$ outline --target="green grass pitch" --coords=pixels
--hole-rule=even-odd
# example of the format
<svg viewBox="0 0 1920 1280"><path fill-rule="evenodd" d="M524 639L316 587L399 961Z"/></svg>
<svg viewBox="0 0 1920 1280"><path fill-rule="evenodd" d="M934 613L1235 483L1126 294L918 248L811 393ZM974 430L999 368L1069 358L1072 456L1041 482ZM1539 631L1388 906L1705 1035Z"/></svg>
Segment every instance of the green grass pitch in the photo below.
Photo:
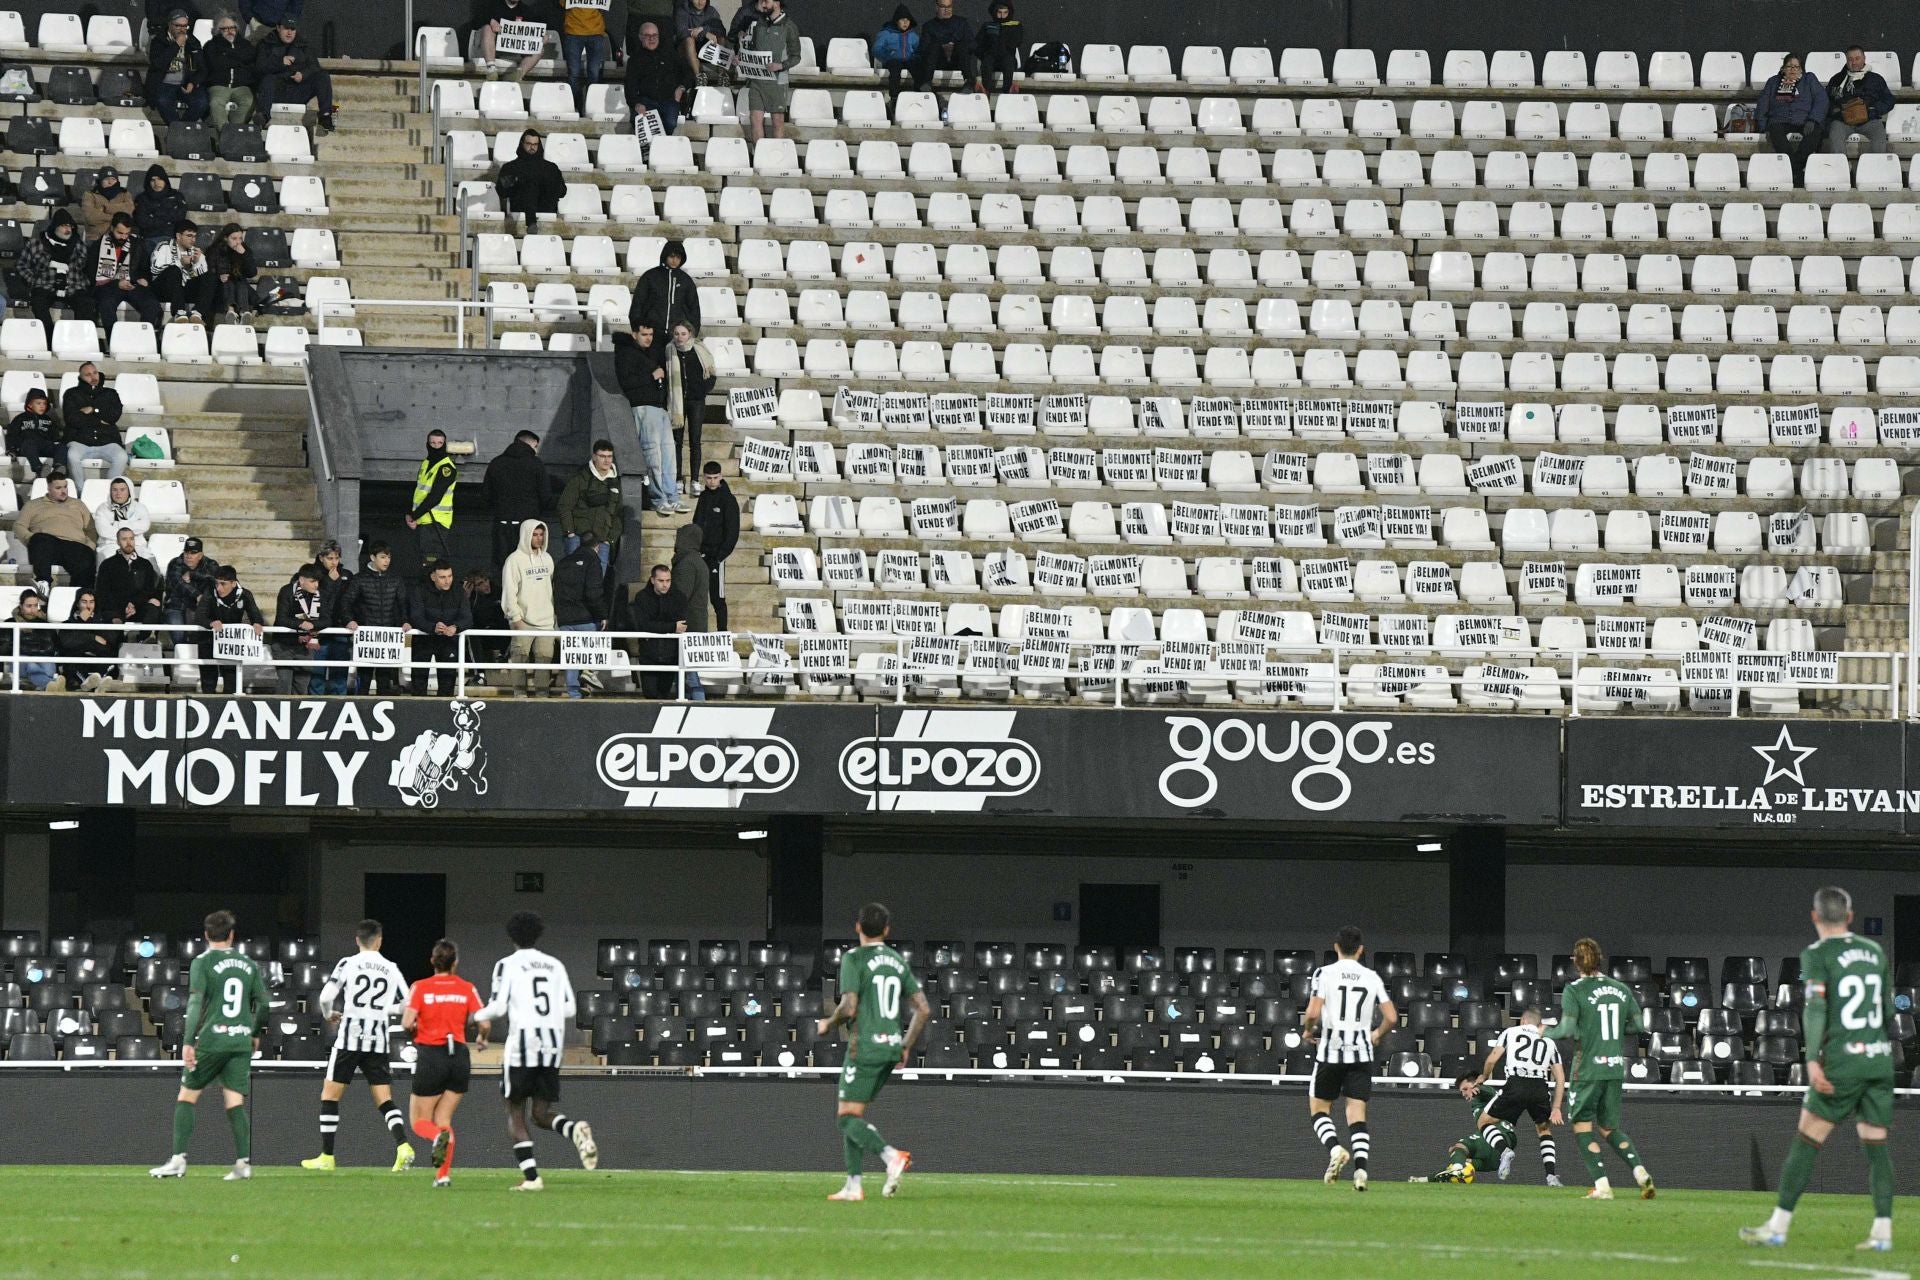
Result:
<svg viewBox="0 0 1920 1280"><path fill-rule="evenodd" d="M1455 1276L1701 1280L1708 1277L1886 1280L1907 1276L1920 1238L1890 1254L1856 1255L1869 1221L1866 1197L1807 1196L1786 1250L1749 1249L1734 1238L1737 1226L1763 1221L1771 1202L1765 1194L1662 1191L1656 1200L1585 1204L1576 1188L1375 1184L1365 1195L1319 1182L910 1174L899 1198L880 1200L878 1173L867 1175L871 1198L862 1204L828 1204L840 1175L545 1171L545 1193L511 1194L511 1170L459 1168L452 1188L435 1192L428 1174L260 1168L251 1184L223 1184L224 1166L199 1165L183 1181L155 1182L137 1168L7 1167L0 1174L8 1228L0 1236L0 1277L69 1280L86 1277L366 1279L602 1277L993 1277L1312 1277L1316 1280L1434 1280ZM1896 1209L1896 1230L1920 1231L1911 1198Z"/></svg>

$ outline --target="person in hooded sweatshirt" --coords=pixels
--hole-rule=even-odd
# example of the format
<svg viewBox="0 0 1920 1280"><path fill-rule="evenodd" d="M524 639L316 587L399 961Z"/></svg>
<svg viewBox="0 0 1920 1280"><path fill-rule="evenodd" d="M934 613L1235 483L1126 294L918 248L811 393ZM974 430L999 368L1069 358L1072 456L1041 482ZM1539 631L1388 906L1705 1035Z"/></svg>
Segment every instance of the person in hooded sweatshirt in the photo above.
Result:
<svg viewBox="0 0 1920 1280"><path fill-rule="evenodd" d="M529 128L523 132L517 154L501 166L495 183L509 213L525 215L526 230L535 231L539 214L555 214L565 191L565 179L557 165L545 157L543 136L536 130Z"/></svg>
<svg viewBox="0 0 1920 1280"><path fill-rule="evenodd" d="M642 273L637 280L629 313L629 329L636 329L645 324L653 327L657 340L663 340L671 333L672 325L684 321L691 325L695 334L700 330L701 318L697 288L690 274L684 270L687 255L684 243L678 239L668 239L662 248L659 265Z"/></svg>
<svg viewBox="0 0 1920 1280"><path fill-rule="evenodd" d="M900 93L903 73L911 75L919 54L922 36L907 5L900 3L889 23L876 34L871 45L873 66L887 72L889 100L896 103Z"/></svg>
<svg viewBox="0 0 1920 1280"><path fill-rule="evenodd" d="M86 245L69 211L59 208L51 214L44 228L21 251L15 271L32 292L23 300L50 335L53 330L53 307L70 307L78 318L92 318L94 297L85 276Z"/></svg>
<svg viewBox="0 0 1920 1280"><path fill-rule="evenodd" d="M542 520L526 520L521 526L518 549L506 559L502 572L502 607L510 627L515 630L553 631L556 627L554 592L555 561L548 549L548 528ZM556 664L557 640L551 636L516 636L509 645L509 662ZM511 677L515 689L524 694L542 697L552 691L556 670L515 670Z"/></svg>
<svg viewBox="0 0 1920 1280"><path fill-rule="evenodd" d="M87 237L95 239L105 235L115 213L124 213L131 217L135 214L134 196L122 181L117 169L110 165L98 170L92 187L81 196L81 216Z"/></svg>
<svg viewBox="0 0 1920 1280"><path fill-rule="evenodd" d="M602 544L597 534L590 531L579 537L569 537L570 549L557 563L553 581L553 594L556 623L561 630L595 632L605 629L607 613L603 584L604 574L600 560ZM565 697L580 699L582 668L570 667L565 673Z"/></svg>
<svg viewBox="0 0 1920 1280"><path fill-rule="evenodd" d="M632 409L635 432L649 474L644 497L658 515L672 515L682 509L677 480L675 445L667 409L668 395L664 340L650 325L641 324L631 334L616 332L612 336L617 380Z"/></svg>
<svg viewBox="0 0 1920 1280"><path fill-rule="evenodd" d="M64 446L59 443L60 430L53 416L47 391L37 387L29 390L25 398L23 410L8 423L5 430L5 445L8 456L28 461L36 478L46 478L64 459Z"/></svg>
<svg viewBox="0 0 1920 1280"><path fill-rule="evenodd" d="M724 592L724 563L736 548L740 530L740 513L738 501L724 479L720 462L705 462L701 475L702 487L697 496L694 520L702 532L701 552L709 571L709 591L714 617L715 631L728 630L728 615Z"/></svg>
<svg viewBox="0 0 1920 1280"><path fill-rule="evenodd" d="M146 536L151 527L150 514L143 504L135 498L130 481L123 476L115 476L109 482L109 498L94 510L94 523L99 543L98 555L103 562L114 553L119 542L119 532L124 529L134 532L137 552L144 557L149 551Z"/></svg>
<svg viewBox="0 0 1920 1280"><path fill-rule="evenodd" d="M989 18L979 30L975 48L981 80L973 85L974 92L1018 92L1019 75L1024 71L1027 45L1024 29L1008 0L994 0L989 7Z"/></svg>
<svg viewBox="0 0 1920 1280"><path fill-rule="evenodd" d="M177 224L189 219L189 211L181 194L172 186L170 177L163 165L155 163L147 170L144 189L135 197L133 215L136 232L146 242L149 250L173 238Z"/></svg>

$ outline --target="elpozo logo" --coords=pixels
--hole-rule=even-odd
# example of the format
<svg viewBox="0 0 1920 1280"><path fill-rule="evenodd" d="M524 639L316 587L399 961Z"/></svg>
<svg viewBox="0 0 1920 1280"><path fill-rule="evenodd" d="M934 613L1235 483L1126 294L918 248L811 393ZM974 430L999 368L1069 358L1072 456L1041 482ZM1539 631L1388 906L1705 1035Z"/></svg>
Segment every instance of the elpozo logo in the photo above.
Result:
<svg viewBox="0 0 1920 1280"><path fill-rule="evenodd" d="M849 789L894 802L906 799L911 807L923 809L976 809L986 798L1019 796L1034 788L1041 774L1040 754L1028 742L1009 736L993 740L949 740L936 737L872 736L855 739L844 748L838 761L841 780Z"/></svg>
<svg viewBox="0 0 1920 1280"><path fill-rule="evenodd" d="M624 733L607 738L596 753L596 768L601 781L611 789L625 793L629 805L737 802L744 795L777 793L790 786L798 774L799 756L790 741L765 733L657 731Z"/></svg>
<svg viewBox="0 0 1920 1280"><path fill-rule="evenodd" d="M1393 722L1385 720L1338 721L1226 717L1213 720L1190 716L1167 716L1169 746L1177 759L1161 771L1157 785L1164 801L1187 810L1210 804L1221 786L1215 761L1237 764L1257 755L1260 760L1277 766L1302 761L1287 780L1294 803L1311 812L1331 812L1344 806L1352 796L1353 782L1347 768L1384 762L1406 765L1432 765L1436 757L1432 742L1391 742Z"/></svg>

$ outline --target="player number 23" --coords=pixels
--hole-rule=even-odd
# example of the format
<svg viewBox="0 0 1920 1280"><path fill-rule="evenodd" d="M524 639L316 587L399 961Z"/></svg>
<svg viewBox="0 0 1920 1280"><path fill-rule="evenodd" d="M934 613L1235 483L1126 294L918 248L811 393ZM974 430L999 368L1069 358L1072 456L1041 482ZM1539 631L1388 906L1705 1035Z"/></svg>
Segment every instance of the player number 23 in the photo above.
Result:
<svg viewBox="0 0 1920 1280"><path fill-rule="evenodd" d="M1842 977L1838 984L1838 992L1844 1002L1841 1011L1841 1024L1848 1030L1879 1028L1883 1023L1882 978L1877 974L1865 975L1849 975Z"/></svg>

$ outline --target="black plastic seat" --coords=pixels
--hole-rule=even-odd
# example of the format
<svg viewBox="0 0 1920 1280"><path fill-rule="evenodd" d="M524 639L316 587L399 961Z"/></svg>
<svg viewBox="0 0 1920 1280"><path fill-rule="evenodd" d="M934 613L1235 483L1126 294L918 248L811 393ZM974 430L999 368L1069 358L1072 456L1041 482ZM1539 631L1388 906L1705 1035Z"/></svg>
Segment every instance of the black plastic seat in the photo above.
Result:
<svg viewBox="0 0 1920 1280"><path fill-rule="evenodd" d="M1689 1058L1673 1062L1669 1068L1667 1079L1671 1084L1710 1084L1715 1082L1712 1070L1705 1061L1695 1058Z"/></svg>
<svg viewBox="0 0 1920 1280"><path fill-rule="evenodd" d="M61 1040L61 1057L65 1060L100 1060L110 1057L110 1043L102 1037L90 1034L68 1034Z"/></svg>
<svg viewBox="0 0 1920 1280"><path fill-rule="evenodd" d="M1497 990L1508 991L1515 980L1537 978L1539 971L1539 959L1537 955L1518 953L1505 953L1497 959L1495 969L1495 985Z"/></svg>
<svg viewBox="0 0 1920 1280"><path fill-rule="evenodd" d="M956 1043L928 1045L922 1060L925 1067L929 1069L970 1069L973 1064L972 1055L966 1047Z"/></svg>
<svg viewBox="0 0 1920 1280"><path fill-rule="evenodd" d="M44 94L49 100L64 105L90 107L98 104L93 76L85 66L59 65L48 70Z"/></svg>
<svg viewBox="0 0 1920 1280"><path fill-rule="evenodd" d="M1615 978L1630 985L1648 980L1652 974L1651 959L1647 956L1616 956L1611 958L1609 965L1609 973Z"/></svg>
<svg viewBox="0 0 1920 1280"><path fill-rule="evenodd" d="M679 1001L679 1006L683 1017L696 1020L717 1016L724 1013L725 1002L722 996L715 992L699 991L690 991L682 994Z"/></svg>
<svg viewBox="0 0 1920 1280"><path fill-rule="evenodd" d="M231 163L248 164L264 164L270 160L262 131L258 126L250 124L230 124L218 130L218 157Z"/></svg>
<svg viewBox="0 0 1920 1280"><path fill-rule="evenodd" d="M140 1035L124 1035L114 1041L114 1058L123 1061L158 1061L162 1055L159 1038Z"/></svg>
<svg viewBox="0 0 1920 1280"><path fill-rule="evenodd" d="M745 963L751 967L763 970L773 965L787 963L791 955L791 946L787 943L764 940L758 940L747 943Z"/></svg>
<svg viewBox="0 0 1920 1280"><path fill-rule="evenodd" d="M1241 1026L1246 1024L1250 1012L1246 1002L1232 997L1210 996L1204 1002L1204 1019L1211 1026Z"/></svg>
<svg viewBox="0 0 1920 1280"><path fill-rule="evenodd" d="M740 963L742 952L741 944L737 940L703 939L697 944L696 955L698 964L708 968L715 968L722 965L736 965Z"/></svg>
<svg viewBox="0 0 1920 1280"><path fill-rule="evenodd" d="M95 88L96 99L105 106L129 108L140 107L144 103L143 80L142 75L131 67L102 67Z"/></svg>
<svg viewBox="0 0 1920 1280"><path fill-rule="evenodd" d="M974 944L972 962L976 968L987 969L1010 968L1019 964L1019 953L1012 943L996 942L981 942Z"/></svg>
<svg viewBox="0 0 1920 1280"><path fill-rule="evenodd" d="M56 1059L55 1042L52 1036L43 1033L15 1034L10 1038L8 1046L8 1059L15 1061L52 1061Z"/></svg>
<svg viewBox="0 0 1920 1280"><path fill-rule="evenodd" d="M595 1055L605 1057L616 1044L637 1042L638 1024L634 1018L620 1015L602 1014L591 1020L590 1048Z"/></svg>
<svg viewBox="0 0 1920 1280"><path fill-rule="evenodd" d="M21 203L45 207L57 207L68 203L67 189L64 177L58 170L43 166L30 166L22 170L17 189L17 198Z"/></svg>
<svg viewBox="0 0 1920 1280"><path fill-rule="evenodd" d="M599 938L596 943L596 973L602 977L611 977L615 971L623 966L634 966L641 962L641 949L639 940L635 938ZM185 178L181 183L184 189Z"/></svg>
<svg viewBox="0 0 1920 1280"><path fill-rule="evenodd" d="M1419 1001L1407 1006L1406 1027L1417 1036L1435 1028L1451 1028L1453 1024L1451 1009L1445 1004L1429 1001Z"/></svg>
<svg viewBox="0 0 1920 1280"><path fill-rule="evenodd" d="M1372 966L1384 982L1390 982L1405 977L1419 977L1419 972L1413 953L1402 951L1383 951L1372 954Z"/></svg>
<svg viewBox="0 0 1920 1280"><path fill-rule="evenodd" d="M1461 1030L1446 1028L1435 1028L1425 1033L1422 1042L1422 1049L1434 1060L1464 1057L1469 1053L1470 1040L1467 1033Z"/></svg>
<svg viewBox="0 0 1920 1280"><path fill-rule="evenodd" d="M1695 1021L1695 1029L1700 1036L1725 1036L1739 1034L1739 1021L1731 1009L1717 1008L1704 1008L1698 1011Z"/></svg>
<svg viewBox="0 0 1920 1280"><path fill-rule="evenodd" d="M1399 1051L1388 1055L1385 1061L1385 1074L1397 1077L1411 1079L1431 1076L1433 1072L1432 1061L1426 1053Z"/></svg>
<svg viewBox="0 0 1920 1280"><path fill-rule="evenodd" d="M1666 961L1662 974L1669 986L1676 984L1703 984L1711 980L1710 965L1705 957L1669 956Z"/></svg>
<svg viewBox="0 0 1920 1280"><path fill-rule="evenodd" d="M1059 970L1069 968L1069 955L1066 948L1050 944L1028 944L1024 949L1025 967L1030 971Z"/></svg>
<svg viewBox="0 0 1920 1280"><path fill-rule="evenodd" d="M1721 986L1747 983L1765 985L1768 981L1766 961L1760 956L1729 956L1722 963L1720 981Z"/></svg>
<svg viewBox="0 0 1920 1280"><path fill-rule="evenodd" d="M970 966L970 951L963 942L956 940L941 941L929 940L922 945L923 963L932 968L963 968Z"/></svg>
<svg viewBox="0 0 1920 1280"><path fill-rule="evenodd" d="M1311 950L1276 950L1272 954L1269 972L1286 977L1304 978L1310 975L1317 966L1317 959Z"/></svg>

